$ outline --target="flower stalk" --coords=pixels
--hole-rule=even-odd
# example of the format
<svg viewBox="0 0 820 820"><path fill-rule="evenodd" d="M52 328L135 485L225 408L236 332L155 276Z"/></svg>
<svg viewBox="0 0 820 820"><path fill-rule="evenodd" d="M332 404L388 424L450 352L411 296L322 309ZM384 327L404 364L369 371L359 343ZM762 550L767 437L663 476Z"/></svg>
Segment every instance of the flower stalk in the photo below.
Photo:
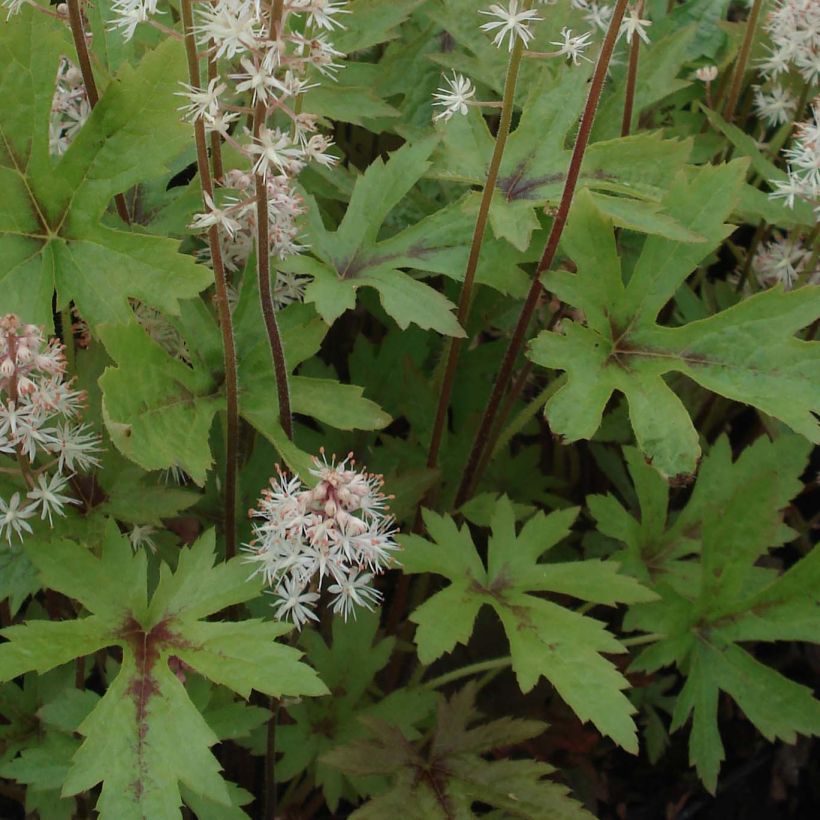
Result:
<svg viewBox="0 0 820 820"><path fill-rule="evenodd" d="M762 0L754 0L747 23L743 41L738 56L732 81L724 110L724 118L729 124L733 121L737 106L756 28L762 4Z"/></svg>
<svg viewBox="0 0 820 820"><path fill-rule="evenodd" d="M93 73L84 27L82 13L80 6L80 0L67 0L69 21L79 65L89 104L92 110L99 101L99 95ZM130 217L124 195L121 193L114 196L116 211L125 224L130 224Z"/></svg>
<svg viewBox="0 0 820 820"><path fill-rule="evenodd" d="M529 292L518 319L475 436L456 496L455 506L459 506L467 500L473 488L482 454L495 418L519 354L526 338L528 328L542 293L541 274L551 267L566 223L603 88L606 75L628 0L618 0L613 12L594 71L580 125L574 146L560 202L544 250L537 267Z"/></svg>
<svg viewBox="0 0 820 820"><path fill-rule="evenodd" d="M458 305L457 318L460 325L465 328L471 310L475 276L501 162L510 131L516 86L525 42L520 38L516 38L508 63L498 128L493 153L490 161L472 238ZM463 340L451 336L448 346L446 367L442 381L428 454L427 466L432 469L436 467L460 352Z"/></svg>
<svg viewBox="0 0 820 820"><path fill-rule="evenodd" d="M640 44L641 38L633 35L630 46L626 88L621 133L622 138L630 135L632 124L636 84L638 68ZM638 0L635 11L639 17L643 10L643 0Z"/></svg>
<svg viewBox="0 0 820 820"><path fill-rule="evenodd" d="M257 274L261 308L270 347L276 380L280 423L287 439L293 439L292 415L286 362L271 289L268 195L264 168L259 167L254 175L256 206L256 227L257 233L256 252ZM252 130L254 141L258 140L266 123L267 105L260 95L255 105ZM277 37L282 20L282 0L274 0L270 10L268 34L271 40Z"/></svg>
<svg viewBox="0 0 820 820"><path fill-rule="evenodd" d="M226 542L226 560L236 555L236 507L239 427L237 362L232 319L228 300L226 275L222 256L218 228L214 223L207 230L211 259L213 267L216 295L216 303L223 344L227 402L226 435L226 465L224 511L224 526ZM200 89L199 61L194 31L191 0L182 0L181 6L190 86ZM213 202L213 187L208 156L204 123L201 116L193 119L197 158L197 166L204 199L209 198Z"/></svg>

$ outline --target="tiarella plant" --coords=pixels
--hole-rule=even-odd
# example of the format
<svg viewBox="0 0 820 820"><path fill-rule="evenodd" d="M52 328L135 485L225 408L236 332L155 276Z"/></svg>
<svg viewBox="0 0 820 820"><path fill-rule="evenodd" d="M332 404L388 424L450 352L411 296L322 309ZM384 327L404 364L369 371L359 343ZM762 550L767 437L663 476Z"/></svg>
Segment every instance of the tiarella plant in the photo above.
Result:
<svg viewBox="0 0 820 820"><path fill-rule="evenodd" d="M814 0L254 0L1 0L0 80L0 816L136 818L557 818L732 815L809 816L820 718L812 644L820 634L820 551L815 547L820 396L820 5Z"/></svg>

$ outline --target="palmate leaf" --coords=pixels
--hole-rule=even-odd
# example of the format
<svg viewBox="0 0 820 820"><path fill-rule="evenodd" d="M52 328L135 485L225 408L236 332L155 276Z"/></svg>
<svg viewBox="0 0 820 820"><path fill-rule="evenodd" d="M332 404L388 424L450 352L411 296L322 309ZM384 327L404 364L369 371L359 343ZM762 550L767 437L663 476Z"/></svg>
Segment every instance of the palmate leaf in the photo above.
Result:
<svg viewBox="0 0 820 820"><path fill-rule="evenodd" d="M562 820L587 820L591 817L582 806L569 796L565 787L546 778L555 771L550 765L536 761L503 759L490 762L482 757L497 748L514 746L540 734L547 726L537 721L505 718L475 725L480 716L475 707L475 686L469 685L448 699L440 697L435 728L430 736L415 742L409 741L399 729L373 717L363 719L372 737L352 742L324 755L323 761L352 776L387 776L390 784L350 816L355 820L376 820L399 816L415 820L447 820L474 817L473 804L480 803L503 811L505 816L535 820L546 817Z"/></svg>
<svg viewBox="0 0 820 820"><path fill-rule="evenodd" d="M71 759L81 743L75 734L77 727L99 701L99 696L92 691L75 689L75 674L72 666L65 666L41 676L30 674L25 676L21 688L11 681L0 686L0 712L4 719L0 737L3 753L0 757L0 776L26 785L26 807L28 812L36 812L44 820L69 820L76 815L75 801L69 798L61 799L60 787L71 765Z"/></svg>
<svg viewBox="0 0 820 820"><path fill-rule="evenodd" d="M191 297L208 285L212 275L190 257L177 253L178 241L100 223L112 197L146 178L167 172L167 163L190 142L190 128L180 122L173 93L184 72L184 50L172 39L145 55L137 70L124 66L62 158L54 161L48 154L49 116L60 54L71 52L62 26L27 6L0 28L0 180L4 193L0 215L0 312L16 312L29 321L52 326L52 297L56 288L58 310L72 302L93 329L101 322L126 322L130 317L129 296L167 312L178 313L178 299Z"/></svg>
<svg viewBox="0 0 820 820"><path fill-rule="evenodd" d="M214 414L224 405L225 393L220 334L214 317L201 299L181 303L181 314L175 324L188 344L189 364L176 359L136 324L99 326L100 337L116 365L107 368L99 380L103 395L103 415L113 442L124 455L149 471L178 465L202 485L212 462L209 436ZM270 350L260 309L255 275L246 274L234 316L239 369L241 415L273 442L290 468L303 475L310 464L308 456L285 437L279 422L276 384ZM392 420L379 406L364 397L360 386L291 374L289 381L293 411L340 429L380 429ZM296 303L277 313L289 372L316 353L329 327L307 306Z"/></svg>
<svg viewBox="0 0 820 820"><path fill-rule="evenodd" d="M135 322L125 325L100 325L97 331L117 366L107 368L99 380L103 395L103 416L112 441L123 454L149 471L176 466L182 468L197 484L203 484L212 460L208 439L213 417L225 400L214 374L198 367L191 367L171 356Z"/></svg>
<svg viewBox="0 0 820 820"><path fill-rule="evenodd" d="M361 287L370 287L378 291L384 309L403 330L411 323L452 336L465 335L452 312L453 304L436 290L405 272L405 268L463 278L476 211L469 202L457 202L431 214L396 234L379 240L380 229L387 216L411 189L430 165L429 158L438 138L432 137L403 147L392 154L386 163L378 158L356 181L345 215L335 232L327 230L315 205L310 210L309 240L313 257L302 255L285 261L284 268L315 277L306 290L306 301L315 303L317 311L329 323L356 304L356 291ZM489 243L476 278L506 292L520 292L525 275L509 260L509 247ZM507 270L498 271L502 250Z"/></svg>
<svg viewBox="0 0 820 820"><path fill-rule="evenodd" d="M362 611L355 621L345 622L338 618L333 621L333 640L329 647L316 632L304 631L301 641L307 657L332 693L328 696L304 701L287 709L292 722L278 727L278 743L284 754L275 766L278 780L288 780L308 768L312 771L317 786L321 787L328 806L335 812L342 796L354 800L366 792L367 784L346 777L337 769L329 766L320 759L324 753L366 735L366 730L360 719L366 717L383 719L409 740L418 739L417 725L435 710L435 696L431 690L406 688L399 689L378 700L368 693L377 674L388 662L395 642L393 638L377 639L378 619L376 615Z"/></svg>
<svg viewBox="0 0 820 820"><path fill-rule="evenodd" d="M41 672L111 645L122 649L122 667L101 700L77 730L85 737L63 784L63 795L73 795L103 783L97 807L102 818L180 817L179 783L219 805L231 806L229 790L209 749L218 739L189 698L182 683L168 664L173 655L207 678L247 697L252 689L272 695L320 695L327 691L313 670L298 661L299 652L274 641L289 629L286 625L255 620L235 622L213 621L205 618L258 595L258 584L248 580L247 567L238 559L214 566L214 536L207 533L192 548L181 551L175 573L162 566L159 582L150 600L147 596L147 561L143 551L135 553L111 522L99 558L73 542L54 542L29 550L46 586L80 602L91 614L83 619L58 622L34 621L2 630L7 642L0 646L0 678L7 680L30 670Z"/></svg>
<svg viewBox="0 0 820 820"><path fill-rule="evenodd" d="M409 573L432 572L448 578L451 583L420 606L410 617L418 626L415 637L421 662L429 663L470 638L477 613L485 604L493 608L502 622L509 641L513 667L522 691L530 691L543 675L583 721L590 720L602 732L629 751L637 752L636 730L631 716L634 710L622 691L629 683L601 653L620 653L626 651L602 623L531 593L553 592L604 605L651 600L656 596L629 577L618 574L618 564L596 560L539 564L538 558L567 535L578 508L533 516L516 535L515 511L505 496L496 502L486 568L480 558L467 528L458 529L451 518L424 511L425 525L434 542L412 535L402 537L402 567Z"/></svg>
<svg viewBox="0 0 820 820"><path fill-rule="evenodd" d="M745 300L713 316L677 328L657 325L658 314L690 273L731 230L722 222L729 214L746 165L741 161L720 167L706 167L678 176L665 200L667 211L707 240L688 244L649 236L625 284L610 220L602 214L586 191L579 192L563 241L564 252L576 263L579 272L551 271L544 276L544 286L563 301L582 310L587 323L568 322L561 332L542 332L531 344L528 356L537 364L566 371L567 383L548 400L545 412L552 431L569 442L592 437L599 428L605 406L614 390L625 394L636 440L645 457L666 477L693 475L701 452L697 433L684 406L663 377L678 371L713 392L753 406L777 418L813 441L818 441L816 376L820 359L820 344L796 340L793 334L820 315L820 288L808 287L787 293L778 287Z"/></svg>
<svg viewBox="0 0 820 820"><path fill-rule="evenodd" d="M368 430L381 429L390 423L392 417L377 404L364 396L362 387L333 379L308 377L293 373L299 365L316 354L329 328L309 305L293 304L277 313L288 372L292 411L341 430ZM260 307L257 282L255 274L246 272L234 316L239 368L240 396L240 414L275 446L290 469L306 478L311 465L310 457L284 435L279 419L278 396L269 343Z"/></svg>
<svg viewBox="0 0 820 820"><path fill-rule="evenodd" d="M782 521L782 510L801 489L799 478L808 460L810 444L797 435L784 435L773 441L759 439L733 462L728 439L720 438L704 461L690 501L671 526L664 526L665 502L661 503L661 477L645 474L641 491L645 540L640 553L660 601L630 607L624 627L649 630L664 636L639 654L632 668L650 672L674 663L687 678L674 709L672 728L680 727L691 714L690 759L709 791L714 791L724 753L716 718L720 690L729 694L766 738L794 742L796 733L820 734L820 705L809 690L759 662L739 644L746 641L800 640L817 642L820 635L820 549L816 548L784 573L756 565L758 558L795 535ZM657 499L653 512L647 511L651 493ZM608 515L599 505L596 516ZM669 552L676 560L660 557Z"/></svg>
<svg viewBox="0 0 820 820"><path fill-rule="evenodd" d="M522 252L530 245L532 234L540 225L534 208L557 203L561 195L569 162L568 135L578 124L587 89L588 69L580 66L568 72L560 71L553 77L545 72L524 104L520 122L508 139L490 212L490 222L495 236L505 238ZM668 184L668 169L681 167L686 163L691 149L689 142L663 139L659 133L642 133L630 137L592 143L586 151L579 182L594 191L594 197L607 193L620 195L604 198L614 219L622 227L636 228L636 218L644 227L637 229L677 239L697 239L692 231L660 208L661 197ZM455 117L442 128L442 144L432 171L438 178L482 186L495 141L484 119L475 108L465 117Z"/></svg>

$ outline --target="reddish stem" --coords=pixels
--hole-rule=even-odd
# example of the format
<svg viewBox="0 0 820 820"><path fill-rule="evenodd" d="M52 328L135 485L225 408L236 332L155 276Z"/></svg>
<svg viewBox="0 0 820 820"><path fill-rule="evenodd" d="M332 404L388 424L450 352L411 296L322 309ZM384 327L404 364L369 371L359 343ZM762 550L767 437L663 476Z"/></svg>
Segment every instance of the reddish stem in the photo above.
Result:
<svg viewBox="0 0 820 820"><path fill-rule="evenodd" d="M640 38L636 31L632 36L630 48L624 108L621 131L621 136L625 137L630 134L633 115L636 82L638 69ZM636 13L640 16L643 11L643 0L639 0L636 6Z"/></svg>
<svg viewBox="0 0 820 820"><path fill-rule="evenodd" d="M99 103L99 94L94 77L84 29L82 14L78 0L68 0L68 6L69 20L80 69L91 110ZM130 224L130 217L124 195L121 193L114 196L116 211L125 224Z"/></svg>
<svg viewBox="0 0 820 820"><path fill-rule="evenodd" d="M238 403L238 378L232 318L227 295L227 283L217 225L208 228L208 237L215 282L216 302L223 344L227 402L226 446L225 515L226 558L230 560L236 553L236 508L239 422ZM200 73L194 33L191 0L182 0L181 6L190 84L193 88L200 89ZM202 119L198 118L194 123L198 171L204 199L206 194L213 202L213 187L208 158L205 129Z"/></svg>
<svg viewBox="0 0 820 820"><path fill-rule="evenodd" d="M539 300L542 288L540 277L552 264L567 218L577 184L584 155L587 146L611 57L628 0L617 0L594 72L570 162L561 199L542 255L494 384L473 443L456 497L455 506L459 507L469 497L478 465L492 425L518 356L525 341L529 324Z"/></svg>

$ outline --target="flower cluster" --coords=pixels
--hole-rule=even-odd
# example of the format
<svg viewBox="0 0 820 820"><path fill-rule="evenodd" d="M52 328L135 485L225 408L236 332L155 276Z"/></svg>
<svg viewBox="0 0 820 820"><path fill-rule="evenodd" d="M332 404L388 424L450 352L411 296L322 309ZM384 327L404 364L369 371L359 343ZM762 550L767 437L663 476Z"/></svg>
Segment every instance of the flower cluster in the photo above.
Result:
<svg viewBox="0 0 820 820"><path fill-rule="evenodd" d="M820 80L820 5L814 0L777 0L764 25L770 41L769 55L758 63L765 84L755 87L754 105L756 113L769 127L782 125L803 114L803 110L798 110L798 96L811 90Z"/></svg>
<svg viewBox="0 0 820 820"><path fill-rule="evenodd" d="M792 208L796 199L805 200L814 207L815 213L820 218L820 96L812 103L812 119L796 124L792 145L781 153L786 159L788 176L785 181L774 181L771 197L784 199L786 206Z"/></svg>
<svg viewBox="0 0 820 820"><path fill-rule="evenodd" d="M49 151L54 156L59 156L65 153L74 137L90 115L91 110L80 70L67 57L62 57L58 69L49 125Z"/></svg>
<svg viewBox="0 0 820 820"><path fill-rule="evenodd" d="M328 463L322 450L321 458L314 458L315 469L310 472L317 480L316 486L309 490L297 477L290 477L279 470L250 514L254 519L252 543L244 545L248 562L258 565L253 574L261 574L276 596L276 617L289 619L300 627L309 620L318 620L314 610L326 581L332 609L346 619L359 605L369 609L380 601L381 595L372 585L373 577L391 566L393 553L396 549L394 519L387 512L387 498L382 492L382 477L356 469L352 454L337 464L335 457Z"/></svg>
<svg viewBox="0 0 820 820"><path fill-rule="evenodd" d="M507 50L511 52L516 41L520 41L526 49L535 36L530 26L544 19L534 10L529 8L520 0L507 0L507 4L494 3L488 9L477 12L492 19L480 25L481 30L493 35L493 44L500 48L506 44ZM433 105L442 109L433 116L434 121L448 121L455 113L466 114L470 106L500 108L499 102L476 100L474 87L470 79L454 72L452 77L443 77L444 83L433 95ZM563 58L577 66L581 60L591 61L584 53L592 44L592 31L574 35L571 28L564 26L560 32L560 39L548 42L557 49L549 51L524 51L525 56L533 58ZM641 3L630 8L624 17L619 28L618 36L625 35L626 44L630 44L635 35L645 43L650 43L647 31L652 21L640 18ZM586 20L595 27L607 31L612 17L614 7L591 0L572 0L572 8L583 11ZM552 5L553 0L540 0L542 5Z"/></svg>
<svg viewBox="0 0 820 820"><path fill-rule="evenodd" d="M765 76L774 79L795 69L807 84L813 84L820 81L820 4L815 0L778 0L768 16L765 27L771 41L770 54L761 62L761 69Z"/></svg>
<svg viewBox="0 0 820 820"><path fill-rule="evenodd" d="M73 389L64 379L66 366L62 346L55 340L46 342L41 329L33 325L21 323L16 315L10 314L0 318L0 452L16 460L17 468L26 488L11 495L10 499L0 498L0 535L10 543L14 534L22 539L24 532L33 532L29 520L38 513L52 525L54 514L64 515L65 504L79 502L64 493L75 471L98 465L99 438L78 421L85 398L84 392ZM15 472L15 468L7 467L4 472Z"/></svg>
<svg viewBox="0 0 820 820"><path fill-rule="evenodd" d="M246 170L231 168L219 182L224 190L206 200L206 211L195 216L190 226L195 230L219 229L226 268L230 271L243 269L257 237L257 179L261 179L265 189L269 230L269 254L281 260L305 249L299 241L298 219L306 210L294 183L298 175L310 162L331 167L337 160L329 151L333 142L318 130L317 117L300 111L302 94L316 86L320 77L335 77L342 56L328 40L329 33L341 26L340 17L348 11L336 0L284 0L281 6L256 0L217 0L197 7L194 32L202 48L210 52L211 59L227 63L204 89L188 86L179 94L187 100L180 110L188 121L202 120L207 133L215 133L249 163ZM274 297L279 306L300 298L307 280L281 272L277 273ZM253 122L253 128L240 128L241 121Z"/></svg>

